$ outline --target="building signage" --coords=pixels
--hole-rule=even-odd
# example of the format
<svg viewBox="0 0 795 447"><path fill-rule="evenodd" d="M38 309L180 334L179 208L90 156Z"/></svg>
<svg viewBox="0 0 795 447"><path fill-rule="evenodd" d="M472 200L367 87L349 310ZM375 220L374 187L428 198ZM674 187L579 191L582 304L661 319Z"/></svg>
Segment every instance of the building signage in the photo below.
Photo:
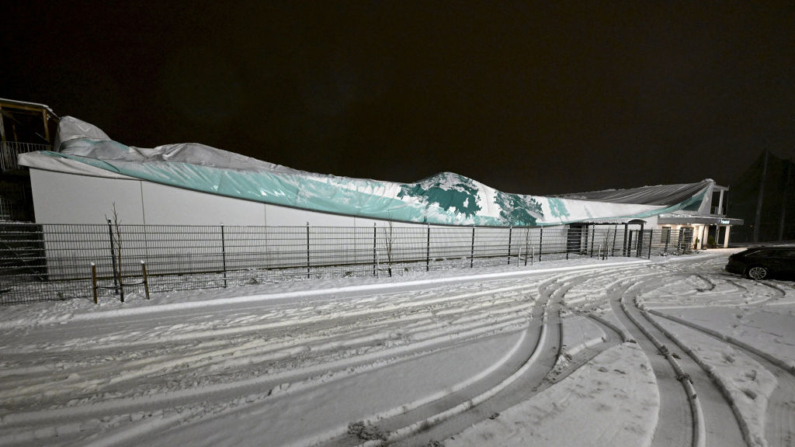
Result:
<svg viewBox="0 0 795 447"><path fill-rule="evenodd" d="M730 224L730 220L726 219L721 219L720 222L720 224L724 225L728 225Z"/></svg>

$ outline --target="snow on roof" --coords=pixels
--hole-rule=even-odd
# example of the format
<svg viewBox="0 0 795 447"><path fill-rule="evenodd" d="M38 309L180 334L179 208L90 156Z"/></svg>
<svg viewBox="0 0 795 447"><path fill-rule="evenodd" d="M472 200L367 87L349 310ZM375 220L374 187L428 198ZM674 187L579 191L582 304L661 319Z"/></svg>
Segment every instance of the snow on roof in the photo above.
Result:
<svg viewBox="0 0 795 447"><path fill-rule="evenodd" d="M413 183L403 183L343 177L302 171L196 143L170 144L149 149L127 146L113 140L97 127L72 117L61 119L55 152L28 153L20 155L20 165L42 169L59 170L73 174L83 171L94 176L98 170L157 183L223 196L315 211L380 219L429 224L502 227L513 226L547 226L606 219L621 221L644 218L667 212L698 209L709 196L713 182L709 180L694 184L662 186L654 190L638 188L621 192L611 191L556 197L504 193L460 174L444 172Z"/></svg>

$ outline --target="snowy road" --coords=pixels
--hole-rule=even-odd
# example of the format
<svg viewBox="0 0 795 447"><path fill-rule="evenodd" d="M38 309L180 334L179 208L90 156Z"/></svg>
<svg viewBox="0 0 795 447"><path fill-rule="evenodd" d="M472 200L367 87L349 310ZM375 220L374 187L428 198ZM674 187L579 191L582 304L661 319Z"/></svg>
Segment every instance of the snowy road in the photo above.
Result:
<svg viewBox="0 0 795 447"><path fill-rule="evenodd" d="M594 260L581 265L546 263L544 271L516 266L478 271L467 279L461 271L414 276L388 282L360 279L285 284L157 297L150 303L137 298L123 305L108 303L98 307L86 302L45 303L9 309L0 319L0 445L119 445L296 445L457 445L766 446L795 446L795 291L791 283L775 281L754 282L722 272L728 251L714 251L691 257L611 264Z"/></svg>

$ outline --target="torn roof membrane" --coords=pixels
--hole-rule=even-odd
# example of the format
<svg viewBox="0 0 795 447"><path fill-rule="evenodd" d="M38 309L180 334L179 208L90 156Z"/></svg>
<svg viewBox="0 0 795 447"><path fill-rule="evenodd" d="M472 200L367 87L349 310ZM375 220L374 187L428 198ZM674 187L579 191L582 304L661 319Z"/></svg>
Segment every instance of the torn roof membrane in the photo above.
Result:
<svg viewBox="0 0 795 447"><path fill-rule="evenodd" d="M97 127L72 117L63 117L60 123L57 152L39 152L20 155L19 164L33 168L83 175L133 178L211 194L320 212L416 223L496 227L519 226L547 226L606 219L627 220L643 218L684 209L699 209L714 184L710 179L694 184L660 186L552 197L504 193L460 174L444 172L413 183L403 183L343 177L302 171L196 143L171 144L150 149L127 146L111 139Z"/></svg>
<svg viewBox="0 0 795 447"><path fill-rule="evenodd" d="M702 190L705 183L713 181L708 179L698 183L648 186L627 189L598 191L581 193L564 194L556 197L564 198L619 203L624 203L658 205L663 205L670 206L688 199Z"/></svg>

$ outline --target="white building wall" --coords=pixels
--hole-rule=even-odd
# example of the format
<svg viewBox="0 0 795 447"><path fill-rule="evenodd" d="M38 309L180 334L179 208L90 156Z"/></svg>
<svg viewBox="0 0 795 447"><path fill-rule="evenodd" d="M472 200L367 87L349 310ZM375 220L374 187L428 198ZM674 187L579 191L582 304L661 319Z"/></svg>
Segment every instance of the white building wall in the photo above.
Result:
<svg viewBox="0 0 795 447"><path fill-rule="evenodd" d="M141 200L144 206L146 224L216 225L223 225L260 226L266 225L266 204L193 191L144 181L142 182Z"/></svg>
<svg viewBox="0 0 795 447"><path fill-rule="evenodd" d="M34 201L34 210L37 223L57 223L78 224L82 223L101 224L106 223L106 216L111 218L114 202L118 214L124 224L144 224L143 205L141 193L141 180L114 179L84 176L31 169L31 184Z"/></svg>
<svg viewBox="0 0 795 447"><path fill-rule="evenodd" d="M355 225L355 218L351 216L344 216L314 212L268 204L266 204L266 222L261 225L274 226L302 226L308 223L311 226L344 226L351 227Z"/></svg>
<svg viewBox="0 0 795 447"><path fill-rule="evenodd" d="M656 216L652 216L642 219L646 221L646 224L644 224L644 228L645 230L652 229L657 229L661 227L658 224L658 216L654 215Z"/></svg>

